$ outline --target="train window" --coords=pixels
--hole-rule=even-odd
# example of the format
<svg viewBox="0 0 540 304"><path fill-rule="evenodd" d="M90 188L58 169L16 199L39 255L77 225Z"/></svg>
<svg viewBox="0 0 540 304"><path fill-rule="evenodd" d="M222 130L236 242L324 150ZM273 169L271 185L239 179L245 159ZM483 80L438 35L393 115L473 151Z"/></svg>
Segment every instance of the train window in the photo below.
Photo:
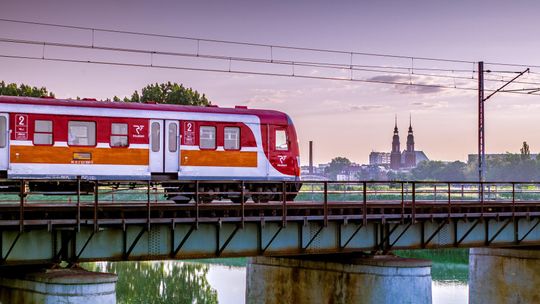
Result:
<svg viewBox="0 0 540 304"><path fill-rule="evenodd" d="M288 150L288 146L286 132L285 130L276 130L275 135L275 149L277 150L284 151Z"/></svg>
<svg viewBox="0 0 540 304"><path fill-rule="evenodd" d="M227 150L239 150L240 148L240 128L238 127L225 127L224 130L224 149Z"/></svg>
<svg viewBox="0 0 540 304"><path fill-rule="evenodd" d="M34 144L39 145L52 145L53 143L53 126L52 121L48 120L35 120L34 127L34 135L33 140Z"/></svg>
<svg viewBox="0 0 540 304"><path fill-rule="evenodd" d="M7 122L6 117L2 116L0 116L0 148L5 148L7 143Z"/></svg>
<svg viewBox="0 0 540 304"><path fill-rule="evenodd" d="M175 123L170 123L169 126L169 152L176 152L177 150L178 143L177 142L177 124Z"/></svg>
<svg viewBox="0 0 540 304"><path fill-rule="evenodd" d="M128 124L126 123L112 123L111 125L111 129L110 146L113 147L127 147L128 145Z"/></svg>
<svg viewBox="0 0 540 304"><path fill-rule="evenodd" d="M215 149L216 147L216 129L215 127L207 126L201 126L200 129L200 141L199 145L201 149Z"/></svg>
<svg viewBox="0 0 540 304"><path fill-rule="evenodd" d="M151 129L151 148L152 152L159 152L160 150L160 123L158 122L152 122Z"/></svg>
<svg viewBox="0 0 540 304"><path fill-rule="evenodd" d="M96 122L80 121L68 121L68 145L85 146L96 146Z"/></svg>

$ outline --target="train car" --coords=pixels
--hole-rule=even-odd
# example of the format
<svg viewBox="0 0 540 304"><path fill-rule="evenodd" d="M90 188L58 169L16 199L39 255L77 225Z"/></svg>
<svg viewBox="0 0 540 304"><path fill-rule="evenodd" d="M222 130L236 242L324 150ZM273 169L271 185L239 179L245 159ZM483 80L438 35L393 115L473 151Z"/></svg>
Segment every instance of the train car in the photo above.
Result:
<svg viewBox="0 0 540 304"><path fill-rule="evenodd" d="M124 180L150 180L163 182L170 180L203 181L216 180L235 180L254 181L246 186L251 191L274 191L280 181L300 181L299 154L296 131L290 118L285 113L269 110L257 110L239 106L234 108L204 107L141 103L133 103L87 100L65 100L61 99L0 96L0 175L9 178L43 179ZM201 184L200 191L214 190L218 192L237 191L223 183ZM252 197L258 201L266 201L272 198L261 195ZM230 199L238 201L238 197L231 195ZM188 189L195 189L188 183Z"/></svg>

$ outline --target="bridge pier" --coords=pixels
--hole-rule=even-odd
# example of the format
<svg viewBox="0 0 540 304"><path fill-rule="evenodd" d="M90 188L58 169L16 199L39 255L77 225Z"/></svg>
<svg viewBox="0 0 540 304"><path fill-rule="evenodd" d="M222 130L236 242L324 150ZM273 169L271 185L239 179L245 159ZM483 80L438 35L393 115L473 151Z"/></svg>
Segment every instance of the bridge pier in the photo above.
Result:
<svg viewBox="0 0 540 304"><path fill-rule="evenodd" d="M540 303L540 291L538 287L540 284L540 250L506 249L476 248L471 248L469 255L469 303L473 304L478 303Z"/></svg>
<svg viewBox="0 0 540 304"><path fill-rule="evenodd" d="M281 258L259 257L251 258L248 264L247 270L246 303L253 304L295 303L299 304L310 303L431 303L431 261L401 258L393 256L356 257L339 255L337 256Z"/></svg>
<svg viewBox="0 0 540 304"><path fill-rule="evenodd" d="M54 303L69 303L74 304L85 303L116 304L116 290L115 292L117 277L115 274L92 272L81 269L33 269L27 266L21 267L11 267L0 269L0 303L18 303L22 304L31 303L45 304Z"/></svg>

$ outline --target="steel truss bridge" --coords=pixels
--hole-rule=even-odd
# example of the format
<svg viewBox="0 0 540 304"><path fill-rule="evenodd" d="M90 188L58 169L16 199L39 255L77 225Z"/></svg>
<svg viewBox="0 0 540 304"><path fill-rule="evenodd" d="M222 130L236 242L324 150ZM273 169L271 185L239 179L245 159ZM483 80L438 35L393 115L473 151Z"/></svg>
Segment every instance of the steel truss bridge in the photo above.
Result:
<svg viewBox="0 0 540 304"><path fill-rule="evenodd" d="M302 189L294 201L286 201L288 185L285 181L277 192L263 194L272 195L280 199L266 203L242 202L251 195L263 193L244 190L234 193L198 192L174 192L183 181L167 182L167 186L151 181L78 181L54 180L55 185L67 184L75 190L54 193L31 191L29 186L52 181L34 180L0 180L0 264L43 263L65 261L72 262L95 261L176 259L265 255L274 256L368 251L387 251L395 249L439 248L450 247L483 247L534 246L540 244L540 183L494 182L353 182L303 181ZM241 197L240 203L233 203L227 200L200 203L200 196L235 193ZM165 193L190 196L196 199L184 204L177 204L164 198ZM211 183L238 183L238 189L243 189L244 181L199 181L192 182L211 190Z"/></svg>

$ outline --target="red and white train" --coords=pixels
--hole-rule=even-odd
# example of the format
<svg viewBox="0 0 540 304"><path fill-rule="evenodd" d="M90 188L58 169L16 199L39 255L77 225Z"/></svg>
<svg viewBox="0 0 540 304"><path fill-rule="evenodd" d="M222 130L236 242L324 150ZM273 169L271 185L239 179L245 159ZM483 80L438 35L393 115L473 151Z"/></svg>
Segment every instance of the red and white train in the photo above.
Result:
<svg viewBox="0 0 540 304"><path fill-rule="evenodd" d="M95 179L118 180L241 180L258 182L246 186L252 191L266 191L277 190L277 181L300 181L299 154L296 132L292 121L285 113L269 110L255 110L244 107L227 108L115 102L88 100L64 100L58 99L0 96L0 175L10 178L53 179ZM223 192L238 190L228 188L224 182L216 190ZM209 183L204 191L217 186ZM231 196L234 201L239 199Z"/></svg>

